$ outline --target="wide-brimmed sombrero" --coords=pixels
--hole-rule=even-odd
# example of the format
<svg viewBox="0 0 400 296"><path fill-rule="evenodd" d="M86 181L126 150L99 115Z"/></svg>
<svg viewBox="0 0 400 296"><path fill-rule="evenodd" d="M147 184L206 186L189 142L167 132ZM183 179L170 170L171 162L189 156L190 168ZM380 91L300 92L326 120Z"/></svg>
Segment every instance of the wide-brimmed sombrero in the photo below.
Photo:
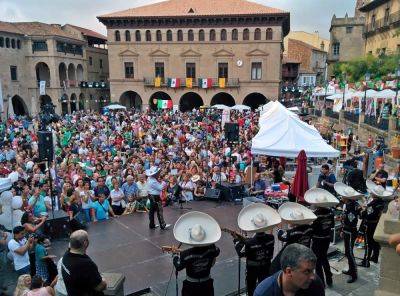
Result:
<svg viewBox="0 0 400 296"><path fill-rule="evenodd" d="M326 190L319 188L312 188L305 192L304 198L306 202L312 205L314 205L318 207L327 207L327 208L336 206L339 202L339 200L332 194Z"/></svg>
<svg viewBox="0 0 400 296"><path fill-rule="evenodd" d="M339 195L345 198L354 200L359 199L363 197L363 194L359 192L358 192L353 188L341 182L338 182L334 184L334 189L337 193Z"/></svg>
<svg viewBox="0 0 400 296"><path fill-rule="evenodd" d="M279 207L278 212L281 218L285 221L292 224L297 224L301 225L305 224L309 224L316 219L317 219L317 217L311 210L304 206L294 202L286 202Z"/></svg>
<svg viewBox="0 0 400 296"><path fill-rule="evenodd" d="M243 208L240 212L238 216L238 225L241 230L248 232L264 232L280 223L281 223L281 218L276 210L264 204L260 203L253 203Z"/></svg>
<svg viewBox="0 0 400 296"><path fill-rule="evenodd" d="M370 193L378 197L384 198L388 198L392 197L394 193L393 192L386 189L382 186L377 184L370 180L367 180L366 183L367 188Z"/></svg>
<svg viewBox="0 0 400 296"><path fill-rule="evenodd" d="M191 179L192 182L195 183L200 180L200 176L198 175L194 175Z"/></svg>
<svg viewBox="0 0 400 296"><path fill-rule="evenodd" d="M220 227L218 223L214 218L207 214L198 211L194 211L185 214L180 217L177 221L174 226L173 233L176 240L184 244L195 246L205 246L213 244L217 242L221 237L221 231Z"/></svg>
<svg viewBox="0 0 400 296"><path fill-rule="evenodd" d="M154 166L152 167L145 172L146 176L150 177L156 174L160 171L160 168Z"/></svg>

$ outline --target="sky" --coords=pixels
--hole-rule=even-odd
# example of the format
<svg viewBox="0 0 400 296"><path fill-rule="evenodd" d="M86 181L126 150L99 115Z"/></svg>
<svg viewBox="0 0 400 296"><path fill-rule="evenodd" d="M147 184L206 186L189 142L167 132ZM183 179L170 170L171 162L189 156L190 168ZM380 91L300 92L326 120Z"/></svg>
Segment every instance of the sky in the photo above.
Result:
<svg viewBox="0 0 400 296"><path fill-rule="evenodd" d="M0 21L38 21L48 23L53 23L62 24L68 23L88 28L99 32L105 34L106 32L105 26L98 22L96 16L148 4L160 1L154 0L0 0ZM329 30L331 19L334 13L338 17L344 17L346 12L353 17L355 4L356 0L252 0L255 2L287 11L291 12L291 31L305 31L310 32L319 31L321 36L329 39Z"/></svg>

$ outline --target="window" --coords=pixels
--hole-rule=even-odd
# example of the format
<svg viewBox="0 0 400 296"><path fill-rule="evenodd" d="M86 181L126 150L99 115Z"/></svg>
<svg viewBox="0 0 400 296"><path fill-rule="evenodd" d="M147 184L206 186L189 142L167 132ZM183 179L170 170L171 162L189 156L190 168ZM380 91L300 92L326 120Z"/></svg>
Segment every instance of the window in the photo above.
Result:
<svg viewBox="0 0 400 296"><path fill-rule="evenodd" d="M260 62L253 62L251 66L251 80L261 80L262 76L262 63Z"/></svg>
<svg viewBox="0 0 400 296"><path fill-rule="evenodd" d="M10 40L11 39L7 38L6 39L5 45L6 43L6 48L9 48L10 46Z"/></svg>
<svg viewBox="0 0 400 296"><path fill-rule="evenodd" d="M93 65L93 61L92 57L89 57L89 65L92 66Z"/></svg>
<svg viewBox="0 0 400 296"><path fill-rule="evenodd" d="M11 46L14 50L16 46L15 39L11 39Z"/></svg>
<svg viewBox="0 0 400 296"><path fill-rule="evenodd" d="M194 35L193 30L189 30L188 33L188 41L194 41Z"/></svg>
<svg viewBox="0 0 400 296"><path fill-rule="evenodd" d="M254 34L254 40L261 40L261 29L257 28L256 27Z"/></svg>
<svg viewBox="0 0 400 296"><path fill-rule="evenodd" d="M16 81L18 80L17 73L17 66L10 66L10 73L11 79L12 81Z"/></svg>
<svg viewBox="0 0 400 296"><path fill-rule="evenodd" d="M205 41L205 33L203 29L202 28L199 32L199 41Z"/></svg>
<svg viewBox="0 0 400 296"><path fill-rule="evenodd" d="M133 62L126 62L124 63L125 73L125 78L134 78L134 66Z"/></svg>
<svg viewBox="0 0 400 296"><path fill-rule="evenodd" d="M218 78L226 78L227 80L228 76L228 63L218 63Z"/></svg>
<svg viewBox="0 0 400 296"><path fill-rule="evenodd" d="M136 42L140 42L141 40L141 34L140 30L136 30L135 34L135 38Z"/></svg>
<svg viewBox="0 0 400 296"><path fill-rule="evenodd" d="M103 61L101 58L99 61L99 66L101 70L103 67Z"/></svg>
<svg viewBox="0 0 400 296"><path fill-rule="evenodd" d="M156 41L161 42L162 40L162 35L161 30L157 30L156 33Z"/></svg>
<svg viewBox="0 0 400 296"><path fill-rule="evenodd" d="M21 41L19 40L17 40L17 49L21 49Z"/></svg>
<svg viewBox="0 0 400 296"><path fill-rule="evenodd" d="M182 30L178 30L177 33L177 41L183 41L183 31Z"/></svg>
<svg viewBox="0 0 400 296"><path fill-rule="evenodd" d="M115 41L117 42L121 41L120 33L117 29L117 31L115 31Z"/></svg>
<svg viewBox="0 0 400 296"><path fill-rule="evenodd" d="M351 26L347 27L346 28L346 32L347 34L351 34L353 31L353 27Z"/></svg>
<svg viewBox="0 0 400 296"><path fill-rule="evenodd" d="M167 41L172 42L173 41L173 37L172 32L173 31L169 30L167 32Z"/></svg>
<svg viewBox="0 0 400 296"><path fill-rule="evenodd" d="M325 47L325 45L323 41L322 41L320 45L320 49L324 51Z"/></svg>
<svg viewBox="0 0 400 296"><path fill-rule="evenodd" d="M4 46L4 38L2 37L0 37L0 47L3 48Z"/></svg>
<svg viewBox="0 0 400 296"><path fill-rule="evenodd" d="M376 24L376 15L372 15L371 20L371 29L374 29Z"/></svg>
<svg viewBox="0 0 400 296"><path fill-rule="evenodd" d="M125 33L125 40L126 42L130 42L131 40L131 35L129 30L126 30Z"/></svg>
<svg viewBox="0 0 400 296"><path fill-rule="evenodd" d="M227 39L227 33L226 29L222 29L221 31L220 40L222 41L226 41Z"/></svg>
<svg viewBox="0 0 400 296"><path fill-rule="evenodd" d="M249 40L249 28L248 30L247 28L243 30L243 40Z"/></svg>
<svg viewBox="0 0 400 296"><path fill-rule="evenodd" d="M155 77L159 77L163 78L165 77L164 70L164 63L162 62L156 62L155 65Z"/></svg>
<svg viewBox="0 0 400 296"><path fill-rule="evenodd" d="M333 46L333 55L340 55L340 43L334 43Z"/></svg>
<svg viewBox="0 0 400 296"><path fill-rule="evenodd" d="M149 30L147 30L145 34L146 34L146 40L147 42L151 42L152 40L151 31Z"/></svg>
<svg viewBox="0 0 400 296"><path fill-rule="evenodd" d="M237 29L233 29L232 32L232 39L233 41L237 41L238 39L238 30Z"/></svg>
<svg viewBox="0 0 400 296"><path fill-rule="evenodd" d="M210 30L209 40L211 41L215 41L216 39L216 33L214 29Z"/></svg>
<svg viewBox="0 0 400 296"><path fill-rule="evenodd" d="M32 46L32 50L33 52L40 51L47 51L48 49L47 44L48 43L44 40L40 41L33 41ZM58 42L57 45L57 51L60 52L65 52L65 44L63 43ZM62 45L62 48L60 48L60 45Z"/></svg>
<svg viewBox="0 0 400 296"><path fill-rule="evenodd" d="M385 11L384 22L384 24L385 26L389 24L390 11L390 7L387 7Z"/></svg>
<svg viewBox="0 0 400 296"><path fill-rule="evenodd" d="M268 28L266 31L266 40L273 40L273 32L272 28Z"/></svg>
<svg viewBox="0 0 400 296"><path fill-rule="evenodd" d="M187 78L191 78L195 79L196 77L196 64L194 63L186 63L186 76Z"/></svg>

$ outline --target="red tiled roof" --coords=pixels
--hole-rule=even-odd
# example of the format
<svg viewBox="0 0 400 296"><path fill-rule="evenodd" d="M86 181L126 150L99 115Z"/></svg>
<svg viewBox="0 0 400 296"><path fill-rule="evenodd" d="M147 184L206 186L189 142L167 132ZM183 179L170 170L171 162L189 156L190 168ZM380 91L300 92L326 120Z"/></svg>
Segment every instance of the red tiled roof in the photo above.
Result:
<svg viewBox="0 0 400 296"><path fill-rule="evenodd" d="M78 30L85 36L96 38L104 40L107 40L107 37L99 33L92 30L77 26L69 24L68 25Z"/></svg>
<svg viewBox="0 0 400 296"><path fill-rule="evenodd" d="M112 13L104 15L98 17L99 19L116 18L145 17L190 16L235 15L273 14L285 13L285 11L278 9L265 6L257 3L244 0L170 0L161 2Z"/></svg>
<svg viewBox="0 0 400 296"><path fill-rule="evenodd" d="M300 64L301 62L293 58L289 58L287 55L283 55L282 64L290 64L288 63L296 64Z"/></svg>
<svg viewBox="0 0 400 296"><path fill-rule="evenodd" d="M315 50L321 52L325 52L325 51L320 49L320 48L315 47L307 43L296 39L290 39L292 38L288 39L292 42L295 42L301 45L310 49Z"/></svg>
<svg viewBox="0 0 400 296"><path fill-rule="evenodd" d="M23 34L21 35L25 34L15 26L14 23L4 22L0 21L0 32L4 32L18 34Z"/></svg>

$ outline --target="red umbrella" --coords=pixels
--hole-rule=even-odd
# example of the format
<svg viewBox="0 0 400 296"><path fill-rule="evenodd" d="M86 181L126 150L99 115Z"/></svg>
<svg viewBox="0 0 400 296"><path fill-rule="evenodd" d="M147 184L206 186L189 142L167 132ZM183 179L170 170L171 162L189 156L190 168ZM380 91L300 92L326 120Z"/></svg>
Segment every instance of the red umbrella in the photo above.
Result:
<svg viewBox="0 0 400 296"><path fill-rule="evenodd" d="M293 184L291 189L291 193L296 196L298 202L304 202L304 196L305 192L309 189L308 183L307 162L307 158L306 154L304 150L301 150L297 158L297 167L295 176Z"/></svg>

